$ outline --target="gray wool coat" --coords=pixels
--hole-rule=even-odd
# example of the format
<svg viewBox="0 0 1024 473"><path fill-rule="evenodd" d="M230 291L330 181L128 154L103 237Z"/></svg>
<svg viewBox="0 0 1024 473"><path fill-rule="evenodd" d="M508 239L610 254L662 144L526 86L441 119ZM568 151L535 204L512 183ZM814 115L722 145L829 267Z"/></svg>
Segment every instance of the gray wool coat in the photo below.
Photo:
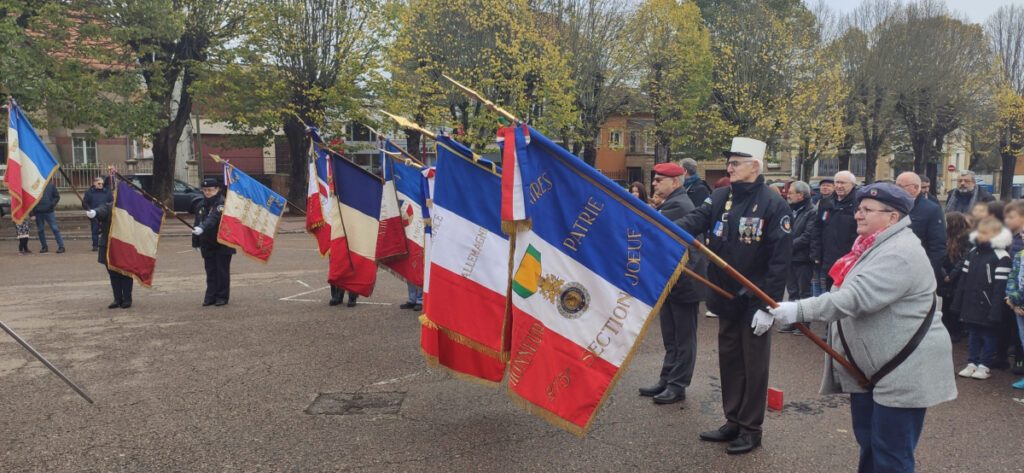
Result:
<svg viewBox="0 0 1024 473"><path fill-rule="evenodd" d="M835 324L841 323L854 360L869 378L904 347L923 322L933 302L936 284L930 262L919 240L909 227L910 219L904 218L878 235L873 246L864 253L847 275L840 289L834 286L829 293L799 301L798 320L805 322L836 322L829 325L828 342L838 353L845 354ZM950 337L941 322L941 315L938 306L929 330L915 351L898 367L878 382L873 391L874 401L881 405L897 408L926 408L957 398ZM821 394L866 392L842 366L827 358Z"/></svg>

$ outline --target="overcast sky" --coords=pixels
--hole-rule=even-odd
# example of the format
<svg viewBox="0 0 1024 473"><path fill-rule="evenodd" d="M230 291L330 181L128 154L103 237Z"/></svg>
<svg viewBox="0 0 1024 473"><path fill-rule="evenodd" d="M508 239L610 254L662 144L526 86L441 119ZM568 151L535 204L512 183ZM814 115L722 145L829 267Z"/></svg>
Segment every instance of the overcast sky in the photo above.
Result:
<svg viewBox="0 0 1024 473"><path fill-rule="evenodd" d="M971 20L978 23L982 23L987 19L989 15L996 11L1000 6L1012 4L1024 5L1024 0L946 0L947 6L951 9L959 12L965 15ZM825 3L834 9L842 13L846 13L854 9L862 3L862 0L825 0ZM805 0L805 3L810 4L815 2Z"/></svg>

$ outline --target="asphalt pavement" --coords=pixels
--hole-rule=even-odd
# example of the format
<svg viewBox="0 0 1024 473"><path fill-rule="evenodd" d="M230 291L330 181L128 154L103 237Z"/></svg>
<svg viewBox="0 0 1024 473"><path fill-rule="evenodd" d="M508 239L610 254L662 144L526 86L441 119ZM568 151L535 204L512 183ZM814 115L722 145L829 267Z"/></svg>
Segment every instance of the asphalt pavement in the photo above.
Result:
<svg viewBox="0 0 1024 473"><path fill-rule="evenodd" d="M204 279L200 255L191 249L186 227L168 219L168 233L162 238L153 289L136 286L133 308L109 310L109 282L82 228L69 228L66 252L18 256L16 240L0 239L0 318L86 389L97 403L88 405L3 333L0 341L0 471L120 471L143 472L186 471L636 471L791 472L855 471L857 456L846 396L818 396L823 353L802 336L773 334L771 385L785 392L785 409L767 414L763 448L745 456L726 456L723 445L699 442L697 433L722 424L714 319L701 318L696 374L685 403L657 407L635 390L655 380L663 356L657 320L585 439L577 438L514 406L504 391L462 381L426 365L419 351L417 314L397 307L405 300L405 284L381 271L376 292L353 308L327 306L326 261L317 255L312 238L301 233L301 219L284 221L271 262L265 265L239 255L233 260L231 303L224 307L201 307ZM919 472L1024 472L1024 403L1013 400L1024 395L1008 386L1016 378L1004 371L987 381L957 379L960 399L929 410L918 452ZM956 366L963 365L965 346L956 345Z"/></svg>

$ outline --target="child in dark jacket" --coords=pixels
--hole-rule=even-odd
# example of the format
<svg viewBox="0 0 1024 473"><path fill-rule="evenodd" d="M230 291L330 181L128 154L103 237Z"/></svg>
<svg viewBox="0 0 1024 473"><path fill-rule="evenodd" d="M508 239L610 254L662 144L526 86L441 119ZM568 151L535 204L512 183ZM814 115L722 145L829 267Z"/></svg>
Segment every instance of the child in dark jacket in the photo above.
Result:
<svg viewBox="0 0 1024 473"><path fill-rule="evenodd" d="M997 219L989 217L980 221L972 238L976 245L969 254L962 271L952 308L959 313L968 330L968 365L957 375L977 379L989 379L990 367L995 356L997 333L996 329L1002 323L1007 281L1011 268L1011 260L1007 249L1012 241L1012 235Z"/></svg>

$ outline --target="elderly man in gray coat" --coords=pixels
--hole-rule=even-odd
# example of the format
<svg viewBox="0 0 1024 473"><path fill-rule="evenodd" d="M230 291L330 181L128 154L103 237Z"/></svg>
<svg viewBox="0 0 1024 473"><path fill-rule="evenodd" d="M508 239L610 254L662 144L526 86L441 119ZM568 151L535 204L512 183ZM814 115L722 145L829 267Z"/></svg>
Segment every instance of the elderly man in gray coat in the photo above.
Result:
<svg viewBox="0 0 1024 473"><path fill-rule="evenodd" d="M771 313L782 323L819 321L831 322L828 339L832 347L844 355L870 379L870 385L864 386L831 359L826 362L822 394L850 393L853 429L860 448L860 472L914 472L914 450L921 433L927 408L956 398L951 341L936 312L935 279L930 277L914 277L933 273L929 260L920 242L911 229L908 216L914 201L903 189L888 183L878 183L859 190L856 216L858 237L850 253L838 260L829 273L835 282L830 292L818 297L783 303Z"/></svg>

